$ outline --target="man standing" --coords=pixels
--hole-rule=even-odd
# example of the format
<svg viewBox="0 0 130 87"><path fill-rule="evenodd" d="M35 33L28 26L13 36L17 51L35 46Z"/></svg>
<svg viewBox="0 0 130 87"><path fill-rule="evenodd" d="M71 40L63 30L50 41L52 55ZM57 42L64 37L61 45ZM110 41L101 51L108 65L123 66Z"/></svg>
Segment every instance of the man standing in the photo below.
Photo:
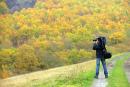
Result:
<svg viewBox="0 0 130 87"><path fill-rule="evenodd" d="M98 78L99 73L100 61L101 61L104 71L105 78L108 78L108 73L106 65L106 62L104 58L103 52L105 45L102 40L101 37L97 37L99 38L95 38L97 39L92 41L94 41L93 50L96 50L96 71L95 78L99 79Z"/></svg>

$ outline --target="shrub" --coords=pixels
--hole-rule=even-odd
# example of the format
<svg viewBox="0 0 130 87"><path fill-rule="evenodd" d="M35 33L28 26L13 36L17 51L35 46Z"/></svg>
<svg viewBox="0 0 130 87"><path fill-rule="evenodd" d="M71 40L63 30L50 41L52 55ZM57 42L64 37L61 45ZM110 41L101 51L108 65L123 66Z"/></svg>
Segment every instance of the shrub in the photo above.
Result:
<svg viewBox="0 0 130 87"><path fill-rule="evenodd" d="M39 65L39 61L35 54L34 48L28 45L25 44L20 47L18 49L15 56L16 57L15 64L15 68L18 73L22 73L23 72L24 73L26 71L32 71L37 69Z"/></svg>

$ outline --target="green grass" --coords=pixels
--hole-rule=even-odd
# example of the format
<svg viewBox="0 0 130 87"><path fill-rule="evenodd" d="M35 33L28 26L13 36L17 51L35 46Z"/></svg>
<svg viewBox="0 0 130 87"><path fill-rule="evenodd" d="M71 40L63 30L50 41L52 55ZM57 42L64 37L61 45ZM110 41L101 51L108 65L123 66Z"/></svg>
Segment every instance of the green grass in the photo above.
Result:
<svg viewBox="0 0 130 87"><path fill-rule="evenodd" d="M123 54L122 57L126 57L125 58L118 60L115 66L111 72L110 76L108 80L108 84L109 82L108 87L130 87L130 84L129 84L127 79L125 73L123 66L123 65L126 59L127 60L130 56L129 52L128 54Z"/></svg>
<svg viewBox="0 0 130 87"><path fill-rule="evenodd" d="M93 81L94 71L90 71L88 72L83 72L79 74L76 76L69 77L63 78L60 77L58 80L58 78L54 80L47 81L45 84L45 82L43 83L39 83L41 84L30 86L33 87L90 87Z"/></svg>

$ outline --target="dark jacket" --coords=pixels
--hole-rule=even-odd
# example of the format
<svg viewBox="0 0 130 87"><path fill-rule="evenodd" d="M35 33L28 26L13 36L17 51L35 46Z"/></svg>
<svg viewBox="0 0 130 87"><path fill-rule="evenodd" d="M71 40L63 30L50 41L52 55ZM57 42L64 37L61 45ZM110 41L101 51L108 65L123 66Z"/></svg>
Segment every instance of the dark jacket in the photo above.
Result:
<svg viewBox="0 0 130 87"><path fill-rule="evenodd" d="M94 43L93 46L93 50L96 50L96 58L103 58L103 47L100 43L98 44Z"/></svg>

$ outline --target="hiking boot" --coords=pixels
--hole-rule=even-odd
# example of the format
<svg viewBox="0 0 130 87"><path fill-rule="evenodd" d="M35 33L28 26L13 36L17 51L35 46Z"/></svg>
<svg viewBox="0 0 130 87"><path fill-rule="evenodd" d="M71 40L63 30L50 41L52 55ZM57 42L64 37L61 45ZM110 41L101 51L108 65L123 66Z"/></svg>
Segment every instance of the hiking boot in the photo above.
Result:
<svg viewBox="0 0 130 87"><path fill-rule="evenodd" d="M108 78L108 75L105 75L105 78Z"/></svg>
<svg viewBox="0 0 130 87"><path fill-rule="evenodd" d="M94 76L94 78L98 79L98 76Z"/></svg>

